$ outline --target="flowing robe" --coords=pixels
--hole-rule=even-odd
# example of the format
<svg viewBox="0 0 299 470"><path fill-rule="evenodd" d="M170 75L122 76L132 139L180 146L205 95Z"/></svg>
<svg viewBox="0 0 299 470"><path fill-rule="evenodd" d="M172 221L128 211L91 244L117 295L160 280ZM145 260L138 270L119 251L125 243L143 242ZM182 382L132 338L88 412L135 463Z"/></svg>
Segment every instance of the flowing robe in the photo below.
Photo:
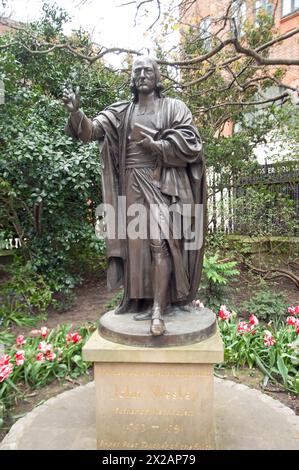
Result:
<svg viewBox="0 0 299 470"><path fill-rule="evenodd" d="M182 208L182 204L189 204L193 209L197 203L202 205L202 217L200 229L204 240L206 225L206 178L201 139L193 123L191 113L184 103L179 100L168 98L160 98L158 102L157 123L157 137L160 147L157 159L159 171L154 171L142 180L142 171L137 181L145 192L147 181L155 178L156 195L165 199L178 206L178 213ZM118 196L130 196L130 189L126 175L126 166L128 139L134 107L134 103L128 102L120 102L108 107L91 121L80 111L67 122L66 131L69 135L79 138L85 143L97 139L100 143L102 164L103 202L114 206L116 216L121 214ZM189 303L196 295L201 275L203 259L203 244L196 249L186 250L183 242L169 237L168 243L173 267L170 290L170 302L182 305ZM137 297L130 295L130 259L136 255L129 248L128 236L107 240L107 251L108 265L107 282L110 289L124 285L124 298L122 303L124 307L128 299ZM124 225L123 218L116 217L114 222L117 235L119 224ZM151 279L142 279L145 284L150 285ZM194 219L192 215L192 228L194 229Z"/></svg>

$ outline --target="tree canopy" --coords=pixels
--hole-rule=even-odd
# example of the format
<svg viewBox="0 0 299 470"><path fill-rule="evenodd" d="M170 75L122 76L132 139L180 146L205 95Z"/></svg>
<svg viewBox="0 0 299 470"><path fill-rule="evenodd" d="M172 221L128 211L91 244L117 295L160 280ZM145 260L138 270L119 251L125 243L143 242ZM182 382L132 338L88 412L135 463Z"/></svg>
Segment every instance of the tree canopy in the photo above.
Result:
<svg viewBox="0 0 299 470"><path fill-rule="evenodd" d="M91 67L79 57L71 55L64 49L57 49L48 54L33 55L21 45L24 41L31 49L35 44L35 40L56 42L70 41L61 30L68 16L63 10L44 5L43 18L11 34L0 36L0 76L5 84L5 104L0 106L0 224L3 237L20 237L24 255L39 272L43 273L53 282L54 290L63 290L65 283L73 286L75 279L67 274L73 261L82 250L92 253L103 250L103 245L94 235L94 209L101 201L101 180L99 154L97 145L84 146L63 134L67 116L61 100L63 88L75 84L81 87L83 106L89 116L94 116L107 105L124 98L123 77L108 70L101 60ZM87 34L82 31L75 31L71 39L72 43L86 53L93 47ZM13 36L13 44L8 47L2 47L11 42Z"/></svg>

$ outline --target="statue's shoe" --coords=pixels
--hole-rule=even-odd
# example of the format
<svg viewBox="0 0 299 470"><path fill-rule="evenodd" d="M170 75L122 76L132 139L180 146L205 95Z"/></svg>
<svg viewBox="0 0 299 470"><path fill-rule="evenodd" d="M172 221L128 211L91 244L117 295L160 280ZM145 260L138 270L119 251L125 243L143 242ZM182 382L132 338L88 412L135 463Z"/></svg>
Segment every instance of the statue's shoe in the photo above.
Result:
<svg viewBox="0 0 299 470"><path fill-rule="evenodd" d="M150 320L152 317L150 308L148 311L138 313L133 316L133 319L136 321Z"/></svg>
<svg viewBox="0 0 299 470"><path fill-rule="evenodd" d="M165 324L162 318L152 318L151 323L150 330L153 336L159 336L164 334L166 330L165 325Z"/></svg>

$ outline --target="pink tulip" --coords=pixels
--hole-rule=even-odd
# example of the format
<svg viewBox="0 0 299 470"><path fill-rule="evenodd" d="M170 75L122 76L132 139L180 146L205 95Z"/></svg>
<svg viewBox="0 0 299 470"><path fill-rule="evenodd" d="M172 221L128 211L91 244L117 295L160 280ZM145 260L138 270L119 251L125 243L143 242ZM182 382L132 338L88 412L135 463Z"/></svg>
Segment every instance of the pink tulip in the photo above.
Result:
<svg viewBox="0 0 299 470"><path fill-rule="evenodd" d="M16 361L16 365L19 366L24 364L25 360L25 354L23 350L19 350L21 351L16 352L15 357Z"/></svg>
<svg viewBox="0 0 299 470"><path fill-rule="evenodd" d="M239 323L237 327L237 331L240 333L242 333L249 332L250 330L248 323L244 321L243 321L239 322Z"/></svg>
<svg viewBox="0 0 299 470"><path fill-rule="evenodd" d="M16 342L17 346L23 346L26 342L24 335L20 335L16 338Z"/></svg>
<svg viewBox="0 0 299 470"><path fill-rule="evenodd" d="M287 324L292 326L296 326L297 320L294 316L290 316L288 317L287 318Z"/></svg>
<svg viewBox="0 0 299 470"><path fill-rule="evenodd" d="M44 362L45 360L44 354L41 352L36 355L36 360L39 362Z"/></svg>
<svg viewBox="0 0 299 470"><path fill-rule="evenodd" d="M295 306L291 305L288 309L288 311L291 315L295 315L299 314L299 305Z"/></svg>
<svg viewBox="0 0 299 470"><path fill-rule="evenodd" d="M47 354L46 352L46 360L51 361L51 362L55 360L56 356L56 354L52 352L48 352Z"/></svg>
<svg viewBox="0 0 299 470"><path fill-rule="evenodd" d="M3 366L9 365L9 362L11 358L12 357L6 354L5 354L0 357L0 367Z"/></svg>
<svg viewBox="0 0 299 470"><path fill-rule="evenodd" d="M48 328L45 326L43 326L42 328L41 326L40 333L43 338L46 338L48 336L49 332Z"/></svg>
<svg viewBox="0 0 299 470"><path fill-rule="evenodd" d="M253 327L258 325L259 323L259 321L257 317L253 314L251 314L249 320L249 325Z"/></svg>
<svg viewBox="0 0 299 470"><path fill-rule="evenodd" d="M52 349L52 345L44 341L41 341L38 345L38 350L45 354L50 353Z"/></svg>
<svg viewBox="0 0 299 470"><path fill-rule="evenodd" d="M8 378L11 374L13 370L13 365L10 363L6 364L5 364L1 366L0 367L0 383L1 383Z"/></svg>
<svg viewBox="0 0 299 470"><path fill-rule="evenodd" d="M219 318L220 318L224 321L228 321L232 315L230 311L227 309L225 305L221 305L220 309L218 313Z"/></svg>
<svg viewBox="0 0 299 470"><path fill-rule="evenodd" d="M275 338L273 336L270 331L266 330L265 329L264 336L264 345L268 347L271 346L273 346L276 342Z"/></svg>
<svg viewBox="0 0 299 470"><path fill-rule="evenodd" d="M75 344L75 343L79 342L82 338L79 334L78 332L73 332L75 333L69 333L67 334L65 339L67 343L72 342Z"/></svg>

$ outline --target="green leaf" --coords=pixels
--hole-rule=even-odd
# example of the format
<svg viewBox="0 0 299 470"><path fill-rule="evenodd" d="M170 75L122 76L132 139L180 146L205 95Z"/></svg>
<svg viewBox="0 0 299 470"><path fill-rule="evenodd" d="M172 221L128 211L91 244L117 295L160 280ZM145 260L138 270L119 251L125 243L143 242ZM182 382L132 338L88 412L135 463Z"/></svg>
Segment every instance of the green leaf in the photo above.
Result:
<svg viewBox="0 0 299 470"><path fill-rule="evenodd" d="M277 361L277 365L279 372L281 375L283 379L284 385L287 386L288 382L288 370L284 362L283 358L279 355L278 354Z"/></svg>
<svg viewBox="0 0 299 470"><path fill-rule="evenodd" d="M19 389L18 388L9 377L8 379L7 377L6 381L15 391L19 393Z"/></svg>
<svg viewBox="0 0 299 470"><path fill-rule="evenodd" d="M256 357L256 363L261 371L270 378L274 380L270 372L263 363L261 359L257 354Z"/></svg>

